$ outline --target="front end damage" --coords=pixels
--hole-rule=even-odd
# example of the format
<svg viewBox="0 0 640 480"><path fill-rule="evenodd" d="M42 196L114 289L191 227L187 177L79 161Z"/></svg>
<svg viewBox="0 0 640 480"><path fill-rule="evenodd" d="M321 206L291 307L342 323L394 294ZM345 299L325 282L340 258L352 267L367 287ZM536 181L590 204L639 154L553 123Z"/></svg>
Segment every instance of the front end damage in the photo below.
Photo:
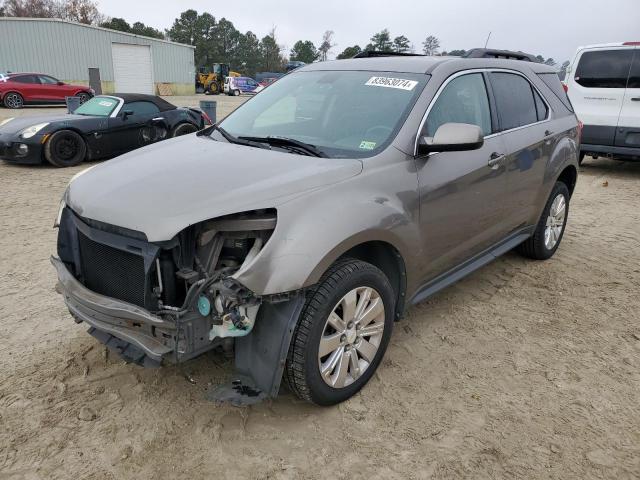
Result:
<svg viewBox="0 0 640 480"><path fill-rule="evenodd" d="M234 347L237 371L230 386L219 389L217 399L238 403L248 403L277 394L292 332L303 304L302 292L263 296L255 295L234 279L234 273L251 264L272 235L277 223L276 210L266 209L222 217L190 226L167 242L148 242L145 234L80 217L68 207L63 207L58 222L58 258L51 257L58 274L58 289L75 321L87 323L91 334L128 361L147 366L181 363L218 346L229 349Z"/></svg>

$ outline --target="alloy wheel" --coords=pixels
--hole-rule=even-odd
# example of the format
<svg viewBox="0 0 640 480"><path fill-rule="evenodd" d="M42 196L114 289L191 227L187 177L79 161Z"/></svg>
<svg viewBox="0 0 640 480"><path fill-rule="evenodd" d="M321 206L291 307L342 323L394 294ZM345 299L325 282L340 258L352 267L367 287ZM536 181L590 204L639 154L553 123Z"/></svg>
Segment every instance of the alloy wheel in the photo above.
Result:
<svg viewBox="0 0 640 480"><path fill-rule="evenodd" d="M562 233L564 227L566 215L566 200L563 194L558 194L554 199L551 205L546 223L546 226L544 234L544 240L545 246L548 250L552 250L558 242Z"/></svg>
<svg viewBox="0 0 640 480"><path fill-rule="evenodd" d="M21 108L23 104L23 101L21 96L15 93L9 93L5 98L5 103L8 108Z"/></svg>
<svg viewBox="0 0 640 480"><path fill-rule="evenodd" d="M385 309L383 301L379 293L371 287L358 287L350 291L337 303L326 321L320 341L318 355L318 364L321 376L328 385L334 388L343 388L353 383L364 373L373 361L382 341L385 325Z"/></svg>

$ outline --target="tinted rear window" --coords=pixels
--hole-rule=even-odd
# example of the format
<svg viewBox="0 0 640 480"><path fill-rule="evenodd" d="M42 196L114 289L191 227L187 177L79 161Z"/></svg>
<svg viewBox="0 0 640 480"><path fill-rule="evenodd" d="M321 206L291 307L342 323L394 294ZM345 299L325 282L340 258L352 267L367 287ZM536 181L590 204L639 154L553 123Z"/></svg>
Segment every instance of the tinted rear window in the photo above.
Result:
<svg viewBox="0 0 640 480"><path fill-rule="evenodd" d="M574 75L575 81L583 87L592 88L626 88L633 55L633 49L628 49L624 50L616 50L592 51L583 53L580 59Z"/></svg>
<svg viewBox="0 0 640 480"><path fill-rule="evenodd" d="M628 84L628 88L640 88L640 49L636 49L635 53L635 57L631 69Z"/></svg>
<svg viewBox="0 0 640 480"><path fill-rule="evenodd" d="M570 101L564 88L559 78L558 74L554 73L539 73L538 76L571 113L574 111Z"/></svg>
<svg viewBox="0 0 640 480"><path fill-rule="evenodd" d="M491 80L502 131L507 130L538 122L538 115L534 98L532 86L527 79L515 74L503 73L491 73Z"/></svg>

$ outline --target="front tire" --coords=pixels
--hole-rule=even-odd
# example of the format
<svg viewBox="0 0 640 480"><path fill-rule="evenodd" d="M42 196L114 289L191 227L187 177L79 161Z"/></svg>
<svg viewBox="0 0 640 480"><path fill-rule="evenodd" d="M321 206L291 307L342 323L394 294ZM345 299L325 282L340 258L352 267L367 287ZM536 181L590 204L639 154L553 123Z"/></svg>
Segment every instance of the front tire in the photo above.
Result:
<svg viewBox="0 0 640 480"><path fill-rule="evenodd" d="M18 109L23 108L24 104L24 99L19 93L15 92L8 92L3 99L3 103L6 108L13 109Z"/></svg>
<svg viewBox="0 0 640 480"><path fill-rule="evenodd" d="M48 162L57 167L68 167L80 164L85 158L87 152L87 148L83 138L76 132L69 130L59 130L51 135L47 140L44 147L44 154Z"/></svg>
<svg viewBox="0 0 640 480"><path fill-rule="evenodd" d="M234 90L233 92L233 96L240 96L241 93L240 90Z"/></svg>
<svg viewBox="0 0 640 480"><path fill-rule="evenodd" d="M564 182L556 182L534 232L532 236L523 243L517 247L517 251L524 256L530 258L538 260L545 260L552 257L560 245L565 229L568 217L570 196L568 188Z"/></svg>
<svg viewBox="0 0 640 480"><path fill-rule="evenodd" d="M333 405L348 399L360 390L369 380L379 365L388 344L394 323L395 297L389 281L382 271L370 264L354 259L345 259L337 262L328 270L318 284L307 295L307 299L294 332L285 367L285 380L291 390L300 398L319 405Z"/></svg>

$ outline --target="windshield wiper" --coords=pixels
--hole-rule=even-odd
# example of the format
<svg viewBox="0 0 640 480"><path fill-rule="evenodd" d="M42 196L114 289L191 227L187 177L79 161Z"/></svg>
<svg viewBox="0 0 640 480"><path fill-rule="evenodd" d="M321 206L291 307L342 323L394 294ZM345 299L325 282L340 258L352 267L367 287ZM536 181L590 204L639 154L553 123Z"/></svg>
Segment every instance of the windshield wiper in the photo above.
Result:
<svg viewBox="0 0 640 480"><path fill-rule="evenodd" d="M326 158L328 155L313 145L300 141L286 137L276 136L257 137L251 136L241 136L237 138L247 141L265 143L274 146L300 150L312 156Z"/></svg>
<svg viewBox="0 0 640 480"><path fill-rule="evenodd" d="M260 148L270 148L266 145L264 143L251 141L243 138L243 137L238 138L229 133L224 129L216 124L214 124L200 131L195 135L200 136L211 136L212 131L216 131L220 133L224 139L230 143Z"/></svg>

